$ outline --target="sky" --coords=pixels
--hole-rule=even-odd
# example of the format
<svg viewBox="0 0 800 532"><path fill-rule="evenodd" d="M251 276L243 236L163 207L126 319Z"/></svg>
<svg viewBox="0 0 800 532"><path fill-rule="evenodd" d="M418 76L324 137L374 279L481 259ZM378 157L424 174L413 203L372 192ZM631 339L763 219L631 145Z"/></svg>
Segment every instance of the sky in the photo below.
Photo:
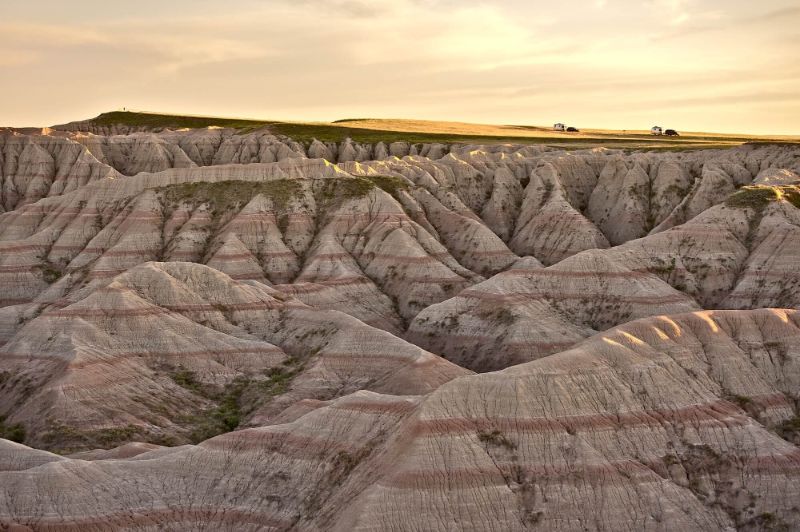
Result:
<svg viewBox="0 0 800 532"><path fill-rule="evenodd" d="M490 2L470 0L85 0L29 0L0 2L0 126L44 126L92 117L102 112L120 109L286 120L333 120L345 118L408 118L506 124L548 125L558 121L586 128L646 129L655 124L680 130L800 135L800 4L795 0L502 0Z"/></svg>

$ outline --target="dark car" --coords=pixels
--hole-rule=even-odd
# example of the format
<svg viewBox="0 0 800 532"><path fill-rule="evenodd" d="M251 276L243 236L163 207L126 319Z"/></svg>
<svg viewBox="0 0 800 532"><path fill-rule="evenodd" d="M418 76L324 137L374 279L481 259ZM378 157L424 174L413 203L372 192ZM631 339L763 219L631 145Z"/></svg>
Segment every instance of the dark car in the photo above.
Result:
<svg viewBox="0 0 800 532"><path fill-rule="evenodd" d="M579 132L579 129L578 129L574 127L569 127L565 130L568 132Z"/></svg>
<svg viewBox="0 0 800 532"><path fill-rule="evenodd" d="M669 136L679 136L679 133L673 129L667 129L664 133L664 135Z"/></svg>

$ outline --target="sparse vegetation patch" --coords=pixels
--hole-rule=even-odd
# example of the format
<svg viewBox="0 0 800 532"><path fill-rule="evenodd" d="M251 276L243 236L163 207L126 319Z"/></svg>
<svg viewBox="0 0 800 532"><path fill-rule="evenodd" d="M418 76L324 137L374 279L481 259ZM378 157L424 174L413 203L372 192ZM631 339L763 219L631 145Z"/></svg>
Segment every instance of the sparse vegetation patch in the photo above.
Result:
<svg viewBox="0 0 800 532"><path fill-rule="evenodd" d="M510 440L499 430L494 430L490 432L478 432L478 439L484 444L493 446L502 447L509 449L514 449L517 447L515 443Z"/></svg>
<svg viewBox="0 0 800 532"><path fill-rule="evenodd" d="M26 433L24 426L20 423L12 424L6 424L6 416L0 416L0 438L9 440L14 442L21 443L25 441Z"/></svg>
<svg viewBox="0 0 800 532"><path fill-rule="evenodd" d="M787 420L786 420L776 427L776 433L784 439L793 443L796 445L800 445L800 416L796 416Z"/></svg>
<svg viewBox="0 0 800 532"><path fill-rule="evenodd" d="M259 382L261 388L270 396L275 396L280 395L286 392L291 382L302 370L304 365L294 358L289 358L280 366L271 368L265 371L268 380Z"/></svg>
<svg viewBox="0 0 800 532"><path fill-rule="evenodd" d="M726 206L737 208L750 208L758 211L762 210L772 201L777 201L779 197L775 187L757 186L745 186L730 196L726 201Z"/></svg>
<svg viewBox="0 0 800 532"><path fill-rule="evenodd" d="M497 324L509 326L513 324L516 320L515 314L509 309L502 306L491 308L480 313L481 318L494 323Z"/></svg>
<svg viewBox="0 0 800 532"><path fill-rule="evenodd" d="M216 182L192 182L158 188L167 203L176 206L181 203L187 203L193 205L208 204L213 215L217 216L223 213L243 208L253 197L260 194L272 200L278 210L285 209L291 199L302 193L302 185L297 180L282 179L270 181L235 181L231 180Z"/></svg>
<svg viewBox="0 0 800 532"><path fill-rule="evenodd" d="M366 179L370 181L375 185L391 195L396 197L400 191L409 189L409 183L404 179L400 177L394 176L374 175L376 176L366 176Z"/></svg>
<svg viewBox="0 0 800 532"><path fill-rule="evenodd" d="M245 390L250 384L250 380L245 377L238 377L220 392L212 391L211 387L204 387L205 391L200 394L217 403L215 407L208 411L187 417L181 421L192 428L188 437L192 443L198 443L220 434L232 431L238 427L241 421L242 411L240 400ZM193 377L189 381L191 386L194 381Z"/></svg>
<svg viewBox="0 0 800 532"><path fill-rule="evenodd" d="M170 374L170 376L175 383L195 393L202 394L202 385L196 378L194 372L183 369L179 369L174 373Z"/></svg>
<svg viewBox="0 0 800 532"><path fill-rule="evenodd" d="M39 266L40 272L41 270L43 280L48 284L52 284L59 280L63 276L63 272L50 263L45 261Z"/></svg>
<svg viewBox="0 0 800 532"><path fill-rule="evenodd" d="M354 177L352 178L320 179L315 182L318 201L329 206L351 199L364 197L372 191L376 185L368 179L360 177Z"/></svg>
<svg viewBox="0 0 800 532"><path fill-rule="evenodd" d="M751 208L757 211L761 211L771 202L785 200L797 208L800 208L800 187L796 186L768 186L756 185L754 186L745 186L730 196L726 201L726 205L730 207L741 208Z"/></svg>
<svg viewBox="0 0 800 532"><path fill-rule="evenodd" d="M68 453L83 449L94 448L112 448L136 439L142 433L141 428L134 425L128 425L120 427L113 427L95 430L82 431L56 422L50 425L47 432L43 434L42 440L48 447L60 453Z"/></svg>
<svg viewBox="0 0 800 532"><path fill-rule="evenodd" d="M264 371L264 376L239 376L223 388L207 385L201 382L193 372L182 368L167 370L170 378L182 387L214 403L214 407L203 412L187 416L177 421L190 429L189 440L195 444L217 435L232 431L239 427L243 418L264 402L287 391L292 381L303 369L303 364L295 358L289 358L280 365Z"/></svg>

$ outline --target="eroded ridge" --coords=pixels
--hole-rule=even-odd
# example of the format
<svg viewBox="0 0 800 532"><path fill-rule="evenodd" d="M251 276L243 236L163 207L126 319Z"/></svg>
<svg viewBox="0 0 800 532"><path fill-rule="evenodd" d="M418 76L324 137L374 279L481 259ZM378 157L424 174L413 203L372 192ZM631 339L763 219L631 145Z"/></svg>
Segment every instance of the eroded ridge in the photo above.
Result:
<svg viewBox="0 0 800 532"><path fill-rule="evenodd" d="M650 529L755 530L795 528L799 522L800 300L800 149L795 145L748 145L726 150L675 151L567 150L539 145L294 140L266 123L176 130L82 122L48 130L2 130L0 143L0 526L48 530L120 529L321 530L523 530Z"/></svg>
<svg viewBox="0 0 800 532"><path fill-rule="evenodd" d="M787 428L796 417L797 365L800 320L795 310L697 312L639 320L598 335L568 351L495 373L456 378L424 397L392 396L362 391L328 402L303 400L288 411L280 424L234 432L191 446L171 448L123 447L116 451L63 457L5 442L0 477L0 513L6 521L34 527L98 526L221 528L254 530L265 525L275 529L383 530L421 528L432 530L547 529L697 527L710 530L751 529L796 523L800 454Z"/></svg>

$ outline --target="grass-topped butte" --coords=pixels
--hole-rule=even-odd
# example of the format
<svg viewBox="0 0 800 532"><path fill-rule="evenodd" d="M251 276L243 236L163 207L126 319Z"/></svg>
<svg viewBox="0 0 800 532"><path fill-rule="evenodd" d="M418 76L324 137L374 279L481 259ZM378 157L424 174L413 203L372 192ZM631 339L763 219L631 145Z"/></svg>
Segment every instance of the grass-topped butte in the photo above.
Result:
<svg viewBox="0 0 800 532"><path fill-rule="evenodd" d="M418 132L405 132L386 130L349 127L333 124L329 125L282 123L273 123L268 125L268 129L273 133L286 136L298 142L306 144L311 142L315 139L324 142L341 142L347 138L359 143L374 144L381 142L388 144L394 142L406 142L412 144L540 144L586 144L586 138L559 138L511 136L468 135ZM626 145L641 145L641 141L637 139L620 139L614 141Z"/></svg>
<svg viewBox="0 0 800 532"><path fill-rule="evenodd" d="M299 123L253 119L177 115L143 112L115 111L101 114L95 118L79 123L97 126L125 126L155 130L170 129L219 127L236 129L241 134L264 128L275 135L282 135L307 145L314 139L324 142L340 142L350 137L355 142L372 144L393 142L459 144L542 144L567 147L584 148L602 146L633 149L682 149L723 148L761 139L741 136L721 136L693 134L685 137L653 137L642 133L597 131L591 130L578 134L564 134L551 131L547 128L528 126L487 126L479 124L467 124L459 129L451 130L420 121L413 128L399 129L393 125L396 121L387 121L367 119L349 119L332 122ZM69 130L76 127L76 122L53 127Z"/></svg>
<svg viewBox="0 0 800 532"><path fill-rule="evenodd" d="M233 128L237 129L267 126L267 121L244 119L194 116L173 115L122 111L116 111L101 114L87 122L99 126L107 126L122 125L134 127L174 129L191 128L191 129L212 127Z"/></svg>

